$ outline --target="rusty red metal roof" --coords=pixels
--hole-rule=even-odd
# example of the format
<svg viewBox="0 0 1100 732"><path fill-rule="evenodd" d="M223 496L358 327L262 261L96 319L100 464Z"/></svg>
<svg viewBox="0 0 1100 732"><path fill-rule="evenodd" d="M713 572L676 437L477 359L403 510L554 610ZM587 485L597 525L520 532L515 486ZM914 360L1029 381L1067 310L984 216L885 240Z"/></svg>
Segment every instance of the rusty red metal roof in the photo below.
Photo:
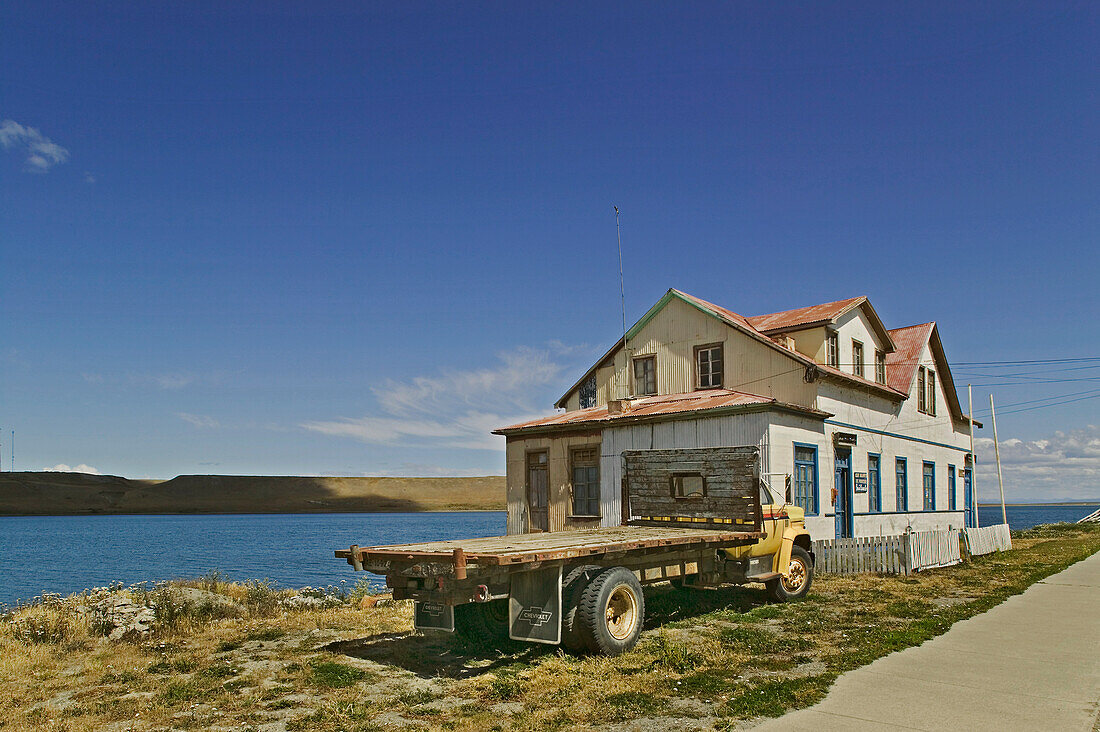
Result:
<svg viewBox="0 0 1100 732"><path fill-rule="evenodd" d="M617 414L611 414L607 405L598 407L570 411L494 430L494 434L506 434L512 432L539 429L565 428L584 425L600 426L618 421L719 409L768 405L775 405L801 412L818 415L824 417L825 413L799 406L782 404L770 397L723 389L708 389L691 392L638 398L631 401L627 409Z"/></svg>
<svg viewBox="0 0 1100 732"><path fill-rule="evenodd" d="M889 333L895 344L897 350L888 354L886 358L887 382L890 387L908 396L914 379L921 353L931 337L935 322L922 324L890 330Z"/></svg>
<svg viewBox="0 0 1100 732"><path fill-rule="evenodd" d="M821 323L832 322L845 313L867 301L866 295L838 301L810 306L769 314L750 317L746 319L749 324L762 333L769 334L776 331Z"/></svg>

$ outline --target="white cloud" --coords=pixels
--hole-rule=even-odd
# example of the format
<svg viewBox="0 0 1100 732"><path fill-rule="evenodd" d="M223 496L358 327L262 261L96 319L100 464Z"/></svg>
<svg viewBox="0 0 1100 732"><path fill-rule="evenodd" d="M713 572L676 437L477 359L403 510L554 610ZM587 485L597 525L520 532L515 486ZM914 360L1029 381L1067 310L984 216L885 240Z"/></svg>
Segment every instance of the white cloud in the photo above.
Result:
<svg viewBox="0 0 1100 732"><path fill-rule="evenodd" d="M83 175L83 179L85 183L92 184L96 183L96 178L91 172L85 171Z"/></svg>
<svg viewBox="0 0 1100 732"><path fill-rule="evenodd" d="M97 475L102 474L99 470L91 466L82 463L75 466L70 466L66 464L58 464L49 468L41 469L46 472L64 472L83 473Z"/></svg>
<svg viewBox="0 0 1100 732"><path fill-rule="evenodd" d="M168 390L175 390L184 388L194 381L194 376L189 374L177 373L169 373L165 374L152 375L147 377L157 384L160 388Z"/></svg>
<svg viewBox="0 0 1100 732"><path fill-rule="evenodd" d="M176 413L177 417L197 428L217 429L221 424L213 418L205 415L198 415L184 412Z"/></svg>
<svg viewBox="0 0 1100 732"><path fill-rule="evenodd" d="M9 150L14 150L24 155L28 171L44 173L54 166L66 162L69 156L69 151L47 138L36 128L24 126L10 119L0 120L0 147Z"/></svg>
<svg viewBox="0 0 1100 732"><path fill-rule="evenodd" d="M1000 441L1001 462L1007 500L1065 500L1100 499L1100 426L1090 425L1084 428L1065 432L1059 431L1047 438L1029 441L1011 438ZM1000 500L993 439L987 438L975 438L975 448L979 456L978 483L979 498L984 501Z"/></svg>
<svg viewBox="0 0 1100 732"><path fill-rule="evenodd" d="M432 464L418 463L403 463L395 468L387 468L376 470L364 475L371 477L479 477L494 475L493 471L487 471L483 469L477 469L455 468Z"/></svg>
<svg viewBox="0 0 1100 732"><path fill-rule="evenodd" d="M550 350L522 348L498 354L501 363L498 367L466 371L451 371L435 377L416 377L406 382L388 381L373 390L383 414L305 422L301 426L308 430L328 435L352 438L368 443L395 446L503 450L503 439L489 434L494 428L551 414L553 410L540 410L531 403L532 392L556 380L563 367L552 360Z"/></svg>

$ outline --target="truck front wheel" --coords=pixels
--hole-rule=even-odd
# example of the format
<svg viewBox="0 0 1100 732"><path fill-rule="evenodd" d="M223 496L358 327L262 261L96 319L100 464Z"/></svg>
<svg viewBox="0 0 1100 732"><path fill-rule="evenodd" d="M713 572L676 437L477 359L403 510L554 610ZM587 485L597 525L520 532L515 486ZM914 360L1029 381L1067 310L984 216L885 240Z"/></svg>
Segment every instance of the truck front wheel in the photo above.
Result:
<svg viewBox="0 0 1100 732"><path fill-rule="evenodd" d="M591 580L583 590L577 612L581 633L591 651L609 656L617 656L633 648L640 635L644 618L644 598L640 582L631 571L622 567L615 567L604 571Z"/></svg>
<svg viewBox="0 0 1100 732"><path fill-rule="evenodd" d="M800 546L794 546L792 550L788 576L768 581L766 585L770 595L779 602L785 602L803 598L808 593L813 577L813 562L808 552Z"/></svg>

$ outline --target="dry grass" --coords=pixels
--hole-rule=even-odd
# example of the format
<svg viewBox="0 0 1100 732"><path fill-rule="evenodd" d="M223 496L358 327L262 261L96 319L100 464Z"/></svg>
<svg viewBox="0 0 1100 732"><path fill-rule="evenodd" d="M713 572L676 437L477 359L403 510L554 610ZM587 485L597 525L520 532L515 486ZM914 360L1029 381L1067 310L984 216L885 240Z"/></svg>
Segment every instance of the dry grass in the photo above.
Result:
<svg viewBox="0 0 1100 732"><path fill-rule="evenodd" d="M758 588L730 588L714 591L677 591L665 585L646 588L649 622L638 649L617 659L572 657L551 647L511 644L495 647L438 635L420 636L411 633L411 608L404 602L363 610L349 602L326 609L289 610L270 587L230 584L211 577L187 584L232 599L235 612L212 613L185 602L172 623L160 624L153 636L136 643L108 643L76 610L81 597L20 609L4 619L0 636L0 730L123 730L136 729L377 730L424 722L429 728L465 730L598 728L627 720L655 728L735 728L750 719L812 704L842 672L944 632L954 622L987 609L1038 580L1100 550L1100 527L1064 527L1034 531L1015 539L1015 551L911 577L821 576L808 600L790 605L769 605Z"/></svg>

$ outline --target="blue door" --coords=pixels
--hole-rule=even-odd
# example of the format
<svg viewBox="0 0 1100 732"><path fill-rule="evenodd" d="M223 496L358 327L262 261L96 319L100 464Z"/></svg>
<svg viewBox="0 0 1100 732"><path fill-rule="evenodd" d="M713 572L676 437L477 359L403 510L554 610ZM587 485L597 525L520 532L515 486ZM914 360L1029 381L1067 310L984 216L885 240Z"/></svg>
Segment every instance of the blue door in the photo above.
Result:
<svg viewBox="0 0 1100 732"><path fill-rule="evenodd" d="M835 458L835 480L836 500L835 504L836 538L852 538L854 526L853 497L851 477L851 452L842 453L838 451Z"/></svg>
<svg viewBox="0 0 1100 732"><path fill-rule="evenodd" d="M977 528L977 516L974 508L971 475L971 470L967 468L964 472L964 517L965 525L970 528Z"/></svg>

